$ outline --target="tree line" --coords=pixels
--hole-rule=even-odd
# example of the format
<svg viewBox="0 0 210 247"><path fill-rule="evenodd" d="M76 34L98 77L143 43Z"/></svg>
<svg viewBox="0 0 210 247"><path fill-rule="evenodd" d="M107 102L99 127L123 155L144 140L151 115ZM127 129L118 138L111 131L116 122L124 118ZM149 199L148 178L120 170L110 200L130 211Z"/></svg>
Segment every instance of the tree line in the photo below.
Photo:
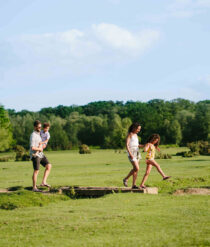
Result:
<svg viewBox="0 0 210 247"><path fill-rule="evenodd" d="M4 140L4 144L0 144L0 151L7 149L13 145L18 144L28 149L30 135L33 130L33 124L34 120L38 119L42 122L49 122L51 126L50 130L51 138L47 148L53 150L70 149L79 145L84 144L96 146L103 148L120 148L124 147L128 128L132 122L138 122L142 125L142 130L139 135L142 143L145 143L149 135L156 133L160 134L161 138L161 144L171 144L186 145L186 143L202 140L207 142L210 138L210 100L201 101L196 103L185 99L175 99L170 101L166 101L158 99L154 99L147 102L131 101L124 103L121 101L102 101L94 102L81 106L71 105L73 106L61 106L44 108L37 112L24 110L17 112L11 109L5 110L1 105L0 118L0 137L2 143L2 137ZM7 138L5 139L5 134L7 132Z"/></svg>

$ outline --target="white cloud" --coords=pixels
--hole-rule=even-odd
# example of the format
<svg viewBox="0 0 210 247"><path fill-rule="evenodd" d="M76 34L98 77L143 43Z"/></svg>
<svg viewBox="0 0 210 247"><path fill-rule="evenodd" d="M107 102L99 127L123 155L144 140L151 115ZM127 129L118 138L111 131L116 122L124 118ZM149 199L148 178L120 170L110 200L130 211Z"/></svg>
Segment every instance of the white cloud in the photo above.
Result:
<svg viewBox="0 0 210 247"><path fill-rule="evenodd" d="M16 59L16 66L4 69L3 81L14 85L18 80L26 84L31 81L39 79L67 76L75 76L89 73L90 75L103 68L129 62L140 57L143 53L156 44L160 37L160 32L156 30L151 30L147 29L136 32L131 31L113 24L102 23L93 26L86 30L71 29L65 32L53 33L48 33L32 35L24 35L9 40L10 47L12 47L13 55Z"/></svg>
<svg viewBox="0 0 210 247"><path fill-rule="evenodd" d="M105 45L122 52L125 53L130 53L131 57L133 55L138 55L143 52L159 39L160 34L158 31L152 30L144 30L138 33L133 34L133 33L128 31L128 30L121 28L115 25L103 23L98 25L93 25L93 30L97 38Z"/></svg>

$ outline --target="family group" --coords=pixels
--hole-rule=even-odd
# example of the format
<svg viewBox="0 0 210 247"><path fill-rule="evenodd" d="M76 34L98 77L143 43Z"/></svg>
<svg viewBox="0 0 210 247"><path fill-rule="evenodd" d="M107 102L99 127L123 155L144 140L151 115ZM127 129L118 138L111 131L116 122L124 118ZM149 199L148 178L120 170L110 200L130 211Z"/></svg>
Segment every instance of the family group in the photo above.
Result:
<svg viewBox="0 0 210 247"><path fill-rule="evenodd" d="M126 147L128 155L128 158L131 163L133 167L127 176L123 180L124 186L128 187L128 181L129 177L133 176L132 189L146 188L145 183L150 173L153 166L156 167L157 171L160 173L164 180L169 179L171 176L166 176L162 170L159 165L155 160L155 154L156 150L160 151L158 146L160 142L160 136L157 134L152 134L145 145L139 144L139 140L137 135L141 129L141 125L138 123L134 123L129 127L126 142ZM34 168L32 179L34 192L42 192L37 187L37 177L39 172L40 164L45 167L44 175L40 186L50 187L47 181L52 166L45 155L44 156L43 150L45 149L50 138L50 132L49 134L50 124L44 122L42 130L42 124L38 119L34 123L34 130L30 137L30 158L33 164L33 170ZM146 163L147 165L145 174L139 187L136 184L137 176L139 169L139 163L141 156L139 148L143 148L146 153Z"/></svg>

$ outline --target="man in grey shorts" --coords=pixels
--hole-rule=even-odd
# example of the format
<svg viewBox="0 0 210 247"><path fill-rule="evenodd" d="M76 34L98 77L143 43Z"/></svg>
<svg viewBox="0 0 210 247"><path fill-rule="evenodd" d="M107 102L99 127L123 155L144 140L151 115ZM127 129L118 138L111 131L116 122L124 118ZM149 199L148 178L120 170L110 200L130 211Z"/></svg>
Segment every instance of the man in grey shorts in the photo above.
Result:
<svg viewBox="0 0 210 247"><path fill-rule="evenodd" d="M37 184L37 178L39 171L40 164L45 167L45 170L41 186L51 187L48 185L46 181L51 169L51 165L46 157L43 152L43 148L39 145L42 140L40 135L41 127L41 122L38 120L37 119L34 123L34 130L30 137L30 157L33 163L33 166L34 170L32 178L33 184L33 191L37 192L41 192L40 191L37 187L36 182ZM39 151L37 155L33 155L38 151Z"/></svg>

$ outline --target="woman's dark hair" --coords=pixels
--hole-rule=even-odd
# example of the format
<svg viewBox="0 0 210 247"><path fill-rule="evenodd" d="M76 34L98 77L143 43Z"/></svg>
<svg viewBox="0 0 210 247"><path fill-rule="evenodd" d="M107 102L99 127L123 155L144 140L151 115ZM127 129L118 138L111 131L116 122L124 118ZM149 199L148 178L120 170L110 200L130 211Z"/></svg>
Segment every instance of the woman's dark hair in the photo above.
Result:
<svg viewBox="0 0 210 247"><path fill-rule="evenodd" d="M141 126L140 123L136 122L134 123L132 123L128 130L128 133L130 133L134 131L140 126Z"/></svg>
<svg viewBox="0 0 210 247"><path fill-rule="evenodd" d="M153 134L148 138L147 143L151 143L156 139L158 139L158 142L153 145L158 146L160 142L160 135L158 134Z"/></svg>

